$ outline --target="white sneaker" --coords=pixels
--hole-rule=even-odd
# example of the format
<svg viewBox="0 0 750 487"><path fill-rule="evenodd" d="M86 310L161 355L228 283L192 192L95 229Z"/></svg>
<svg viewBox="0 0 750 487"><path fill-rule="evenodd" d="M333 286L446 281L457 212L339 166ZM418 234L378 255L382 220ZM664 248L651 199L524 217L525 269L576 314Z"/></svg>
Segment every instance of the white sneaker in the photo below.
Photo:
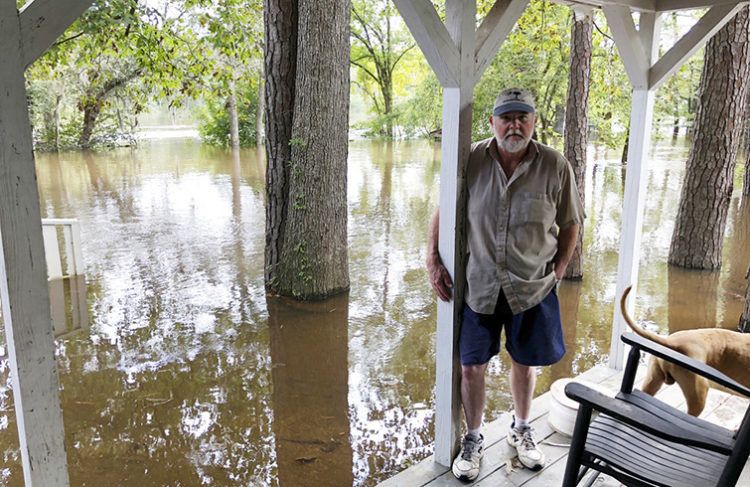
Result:
<svg viewBox="0 0 750 487"><path fill-rule="evenodd" d="M516 448L519 460L525 467L535 471L541 470L544 466L546 459L544 453L538 448L533 436L533 432L531 428L527 427L519 431L514 428L512 424L508 432L507 440L510 445Z"/></svg>
<svg viewBox="0 0 750 487"><path fill-rule="evenodd" d="M463 438L461 451L454 461L452 467L452 471L455 477L462 481L470 482L476 479L478 475L483 454L483 436L481 435L477 438L473 436L467 435Z"/></svg>

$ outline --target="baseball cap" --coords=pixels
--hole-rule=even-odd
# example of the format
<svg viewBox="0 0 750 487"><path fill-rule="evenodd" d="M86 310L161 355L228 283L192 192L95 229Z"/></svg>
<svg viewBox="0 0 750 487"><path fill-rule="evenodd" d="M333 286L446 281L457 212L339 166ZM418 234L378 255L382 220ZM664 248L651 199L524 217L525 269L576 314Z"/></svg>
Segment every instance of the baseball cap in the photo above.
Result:
<svg viewBox="0 0 750 487"><path fill-rule="evenodd" d="M535 112L534 100L530 91L522 88L511 88L501 91L495 101L493 109L493 116L499 116L509 112L516 111L531 113Z"/></svg>

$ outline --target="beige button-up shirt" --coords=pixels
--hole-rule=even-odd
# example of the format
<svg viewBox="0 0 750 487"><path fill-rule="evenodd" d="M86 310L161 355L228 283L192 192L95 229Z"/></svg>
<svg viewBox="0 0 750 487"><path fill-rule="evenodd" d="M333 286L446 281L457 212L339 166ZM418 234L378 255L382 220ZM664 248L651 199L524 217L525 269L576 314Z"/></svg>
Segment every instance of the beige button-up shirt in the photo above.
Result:
<svg viewBox="0 0 750 487"><path fill-rule="evenodd" d="M551 264L557 251L557 235L560 228L583 222L584 211L576 186L572 169L562 154L549 147L532 140L529 144L528 152L509 179L500 166L495 139L489 138L472 145L466 174L467 192L467 232L466 303L475 313L492 314L502 288L512 312L516 314L533 307L544 299L557 283Z"/></svg>

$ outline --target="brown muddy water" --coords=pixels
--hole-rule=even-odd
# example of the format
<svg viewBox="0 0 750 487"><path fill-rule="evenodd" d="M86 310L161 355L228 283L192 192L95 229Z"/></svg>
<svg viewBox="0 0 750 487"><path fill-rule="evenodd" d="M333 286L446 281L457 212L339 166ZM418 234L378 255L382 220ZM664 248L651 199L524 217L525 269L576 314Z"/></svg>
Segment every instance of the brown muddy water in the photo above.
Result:
<svg viewBox="0 0 750 487"><path fill-rule="evenodd" d="M438 193L440 146L427 141L351 143L348 189L351 293L322 303L300 304L266 296L263 289L264 167L255 150L243 151L238 159L189 139L146 143L139 148L92 154L38 155L37 162L43 216L77 218L81 221L86 280L51 283L68 461L73 486L371 486L430 454L433 434L435 302L423 267L427 223ZM686 157L685 147L662 145L655 148L650 166L636 317L660 331L697 327L736 327L745 290L744 274L750 259L750 211L741 205L737 190L731 204L721 272L691 272L667 267L666 260ZM593 153L586 181L585 281L563 283L560 290L568 352L562 361L540 373L537 394L545 391L556 378L575 375L607 359L613 311L624 172L623 167L603 153ZM0 486L23 485L7 358L0 356ZM505 354L490 366L487 422L510 408Z"/></svg>

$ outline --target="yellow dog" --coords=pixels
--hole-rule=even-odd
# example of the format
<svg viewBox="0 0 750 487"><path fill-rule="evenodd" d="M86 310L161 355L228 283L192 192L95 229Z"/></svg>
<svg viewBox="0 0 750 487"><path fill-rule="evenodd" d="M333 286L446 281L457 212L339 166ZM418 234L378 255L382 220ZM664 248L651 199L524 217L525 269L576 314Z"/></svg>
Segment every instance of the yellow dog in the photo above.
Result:
<svg viewBox="0 0 750 487"><path fill-rule="evenodd" d="M745 386L750 388L750 335L729 330L716 328L679 331L665 337L644 329L634 323L628 314L626 308L626 300L632 286L625 290L621 299L621 312L626 322L634 332L643 337L709 365L722 372ZM686 399L689 415L698 416L704 409L709 386L708 380L662 359L652 356L650 360L647 375L641 389L651 395L655 395L664 383L669 384L678 383Z"/></svg>

